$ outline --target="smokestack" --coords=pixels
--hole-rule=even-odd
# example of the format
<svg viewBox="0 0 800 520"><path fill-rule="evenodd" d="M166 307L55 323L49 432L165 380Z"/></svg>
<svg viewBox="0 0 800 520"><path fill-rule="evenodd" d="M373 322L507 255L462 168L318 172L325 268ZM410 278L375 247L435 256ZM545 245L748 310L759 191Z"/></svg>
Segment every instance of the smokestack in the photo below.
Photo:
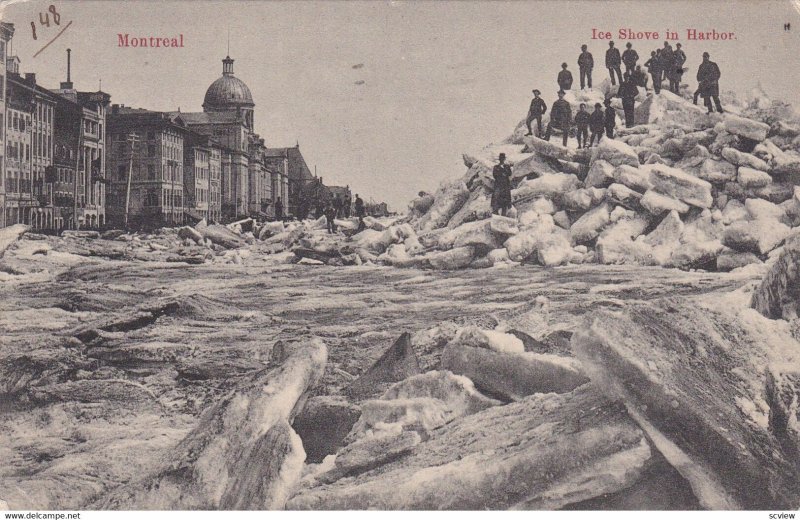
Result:
<svg viewBox="0 0 800 520"><path fill-rule="evenodd" d="M71 81L71 49L67 48L67 82L61 82L60 85L61 90L69 90L73 89L73 85Z"/></svg>

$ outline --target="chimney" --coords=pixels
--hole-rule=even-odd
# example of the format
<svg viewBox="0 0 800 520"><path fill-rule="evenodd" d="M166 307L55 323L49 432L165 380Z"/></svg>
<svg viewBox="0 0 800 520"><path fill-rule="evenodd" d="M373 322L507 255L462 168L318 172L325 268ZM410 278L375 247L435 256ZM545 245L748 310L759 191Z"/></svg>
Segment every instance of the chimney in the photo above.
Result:
<svg viewBox="0 0 800 520"><path fill-rule="evenodd" d="M67 53L67 82L61 82L60 87L63 90L69 90L73 89L73 85L71 81L71 49L68 48L66 51Z"/></svg>
<svg viewBox="0 0 800 520"><path fill-rule="evenodd" d="M32 73L28 72L30 73L25 73L25 79L26 81L35 85L36 83L36 73Z"/></svg>

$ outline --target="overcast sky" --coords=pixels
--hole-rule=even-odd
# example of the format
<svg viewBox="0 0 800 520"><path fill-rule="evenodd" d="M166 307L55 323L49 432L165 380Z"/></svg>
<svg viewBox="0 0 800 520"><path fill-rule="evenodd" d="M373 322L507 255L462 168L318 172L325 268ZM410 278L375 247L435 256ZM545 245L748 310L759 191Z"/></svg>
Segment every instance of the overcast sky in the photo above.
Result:
<svg viewBox="0 0 800 520"><path fill-rule="evenodd" d="M800 39L800 16L791 1L673 1L435 2L177 2L64 2L54 4L61 17L60 26L39 26L39 12L46 12L53 0L16 3L6 8L1 17L17 26L13 49L22 60L22 72L35 72L39 82L54 89L66 77L65 48L72 48L72 79L79 90L97 90L99 80L114 102L156 110L200 111L205 90L221 73L228 31L236 76L248 83L256 103L255 126L269 146L293 146L297 140L307 161L330 184L347 184L367 199L386 200L394 208L402 208L419 190L433 191L442 180L463 174L461 153L503 139L526 114L531 88L540 87L549 105L555 97L555 77L562 61L568 62L578 81L575 62L583 42L596 57L595 81L607 76L601 62L608 42L590 39L592 28L611 30L619 47L626 43L616 38L618 28L659 32L659 41L633 41L641 56L662 45L665 29L677 30L688 56L691 85L702 51L709 51L722 70L721 88L747 93L760 82L767 94L795 102L800 98ZM118 48L118 32L138 36L184 36L184 49ZM704 43L686 41L686 28L736 33L736 40ZM73 24L35 59L33 55L71 20ZM38 40L32 40L30 21L37 21ZM791 22L792 30L784 31L784 23Z"/></svg>

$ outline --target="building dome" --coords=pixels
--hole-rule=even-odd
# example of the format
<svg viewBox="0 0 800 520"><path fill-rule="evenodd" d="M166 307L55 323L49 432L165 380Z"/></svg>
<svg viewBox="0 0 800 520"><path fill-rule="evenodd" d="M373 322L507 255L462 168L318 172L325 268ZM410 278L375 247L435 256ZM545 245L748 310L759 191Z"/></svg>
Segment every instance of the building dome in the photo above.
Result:
<svg viewBox="0 0 800 520"><path fill-rule="evenodd" d="M254 105L250 90L244 82L233 75L233 62L235 61L228 56L223 60L223 75L212 83L207 90L204 98L203 107L206 110L217 110L236 109L240 107L253 107Z"/></svg>

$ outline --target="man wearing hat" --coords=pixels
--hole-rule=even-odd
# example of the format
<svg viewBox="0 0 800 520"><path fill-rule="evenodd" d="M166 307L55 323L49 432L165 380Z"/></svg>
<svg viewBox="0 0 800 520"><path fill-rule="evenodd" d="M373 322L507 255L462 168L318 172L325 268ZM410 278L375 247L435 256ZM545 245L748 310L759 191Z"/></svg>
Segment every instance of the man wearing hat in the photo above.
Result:
<svg viewBox="0 0 800 520"><path fill-rule="evenodd" d="M622 55L622 62L624 63L626 68L625 73L628 74L632 74L635 69L636 64L639 58L638 54L632 47L632 43L629 41L626 45L626 49Z"/></svg>
<svg viewBox="0 0 800 520"><path fill-rule="evenodd" d="M511 183L510 181L512 173L511 167L505 163L506 155L500 152L498 159L499 163L493 167L494 188L491 200L491 204L492 214L496 213L505 216L507 212L512 207L511 190Z"/></svg>
<svg viewBox="0 0 800 520"><path fill-rule="evenodd" d="M573 82L573 77L570 71L567 69L568 65L567 63L561 63L562 70L558 74L557 78L557 82L561 90L566 91L570 90Z"/></svg>
<svg viewBox="0 0 800 520"><path fill-rule="evenodd" d="M553 128L560 130L563 134L563 146L567 147L567 141L572 118L571 108L569 103L563 99L565 92L559 90L558 95L559 99L553 104L550 120L547 126L544 140L549 141L551 133Z"/></svg>
<svg viewBox="0 0 800 520"><path fill-rule="evenodd" d="M710 61L710 56L708 52L703 52L703 60L698 69L697 75L699 95L703 96L705 100L705 104L710 114L714 111L712 105L712 97L718 112L723 112L719 98L719 86L718 81L721 75L718 65L714 62Z"/></svg>
<svg viewBox="0 0 800 520"><path fill-rule="evenodd" d="M581 90L588 84L588 88L592 89L592 80L591 75L593 67L593 56L587 49L587 45L581 45L581 53L578 58L578 62L580 77Z"/></svg>
<svg viewBox="0 0 800 520"><path fill-rule="evenodd" d="M542 115L546 113L547 107L546 103L540 98L540 92L537 88L531 92L535 95L531 102L528 115L526 121L528 132L526 136L532 135L531 123L535 119L537 122L537 137L541 137L542 133Z"/></svg>
<svg viewBox="0 0 800 520"><path fill-rule="evenodd" d="M604 103L605 107L604 118L605 116L605 133L608 138L614 138L614 131L616 124L616 113L615 109L611 105L611 99L607 98Z"/></svg>
<svg viewBox="0 0 800 520"><path fill-rule="evenodd" d="M621 84L622 82L622 75L620 66L621 62L621 58L619 50L614 47L614 41L609 41L609 48L606 52L605 61L606 67L609 71L612 85L616 85L615 76L615 72Z"/></svg>
<svg viewBox="0 0 800 520"><path fill-rule="evenodd" d="M673 53L673 75L670 79L670 90L678 95L683 72L683 66L687 58L684 52L681 48L682 47L681 43L677 43L675 51Z"/></svg>

